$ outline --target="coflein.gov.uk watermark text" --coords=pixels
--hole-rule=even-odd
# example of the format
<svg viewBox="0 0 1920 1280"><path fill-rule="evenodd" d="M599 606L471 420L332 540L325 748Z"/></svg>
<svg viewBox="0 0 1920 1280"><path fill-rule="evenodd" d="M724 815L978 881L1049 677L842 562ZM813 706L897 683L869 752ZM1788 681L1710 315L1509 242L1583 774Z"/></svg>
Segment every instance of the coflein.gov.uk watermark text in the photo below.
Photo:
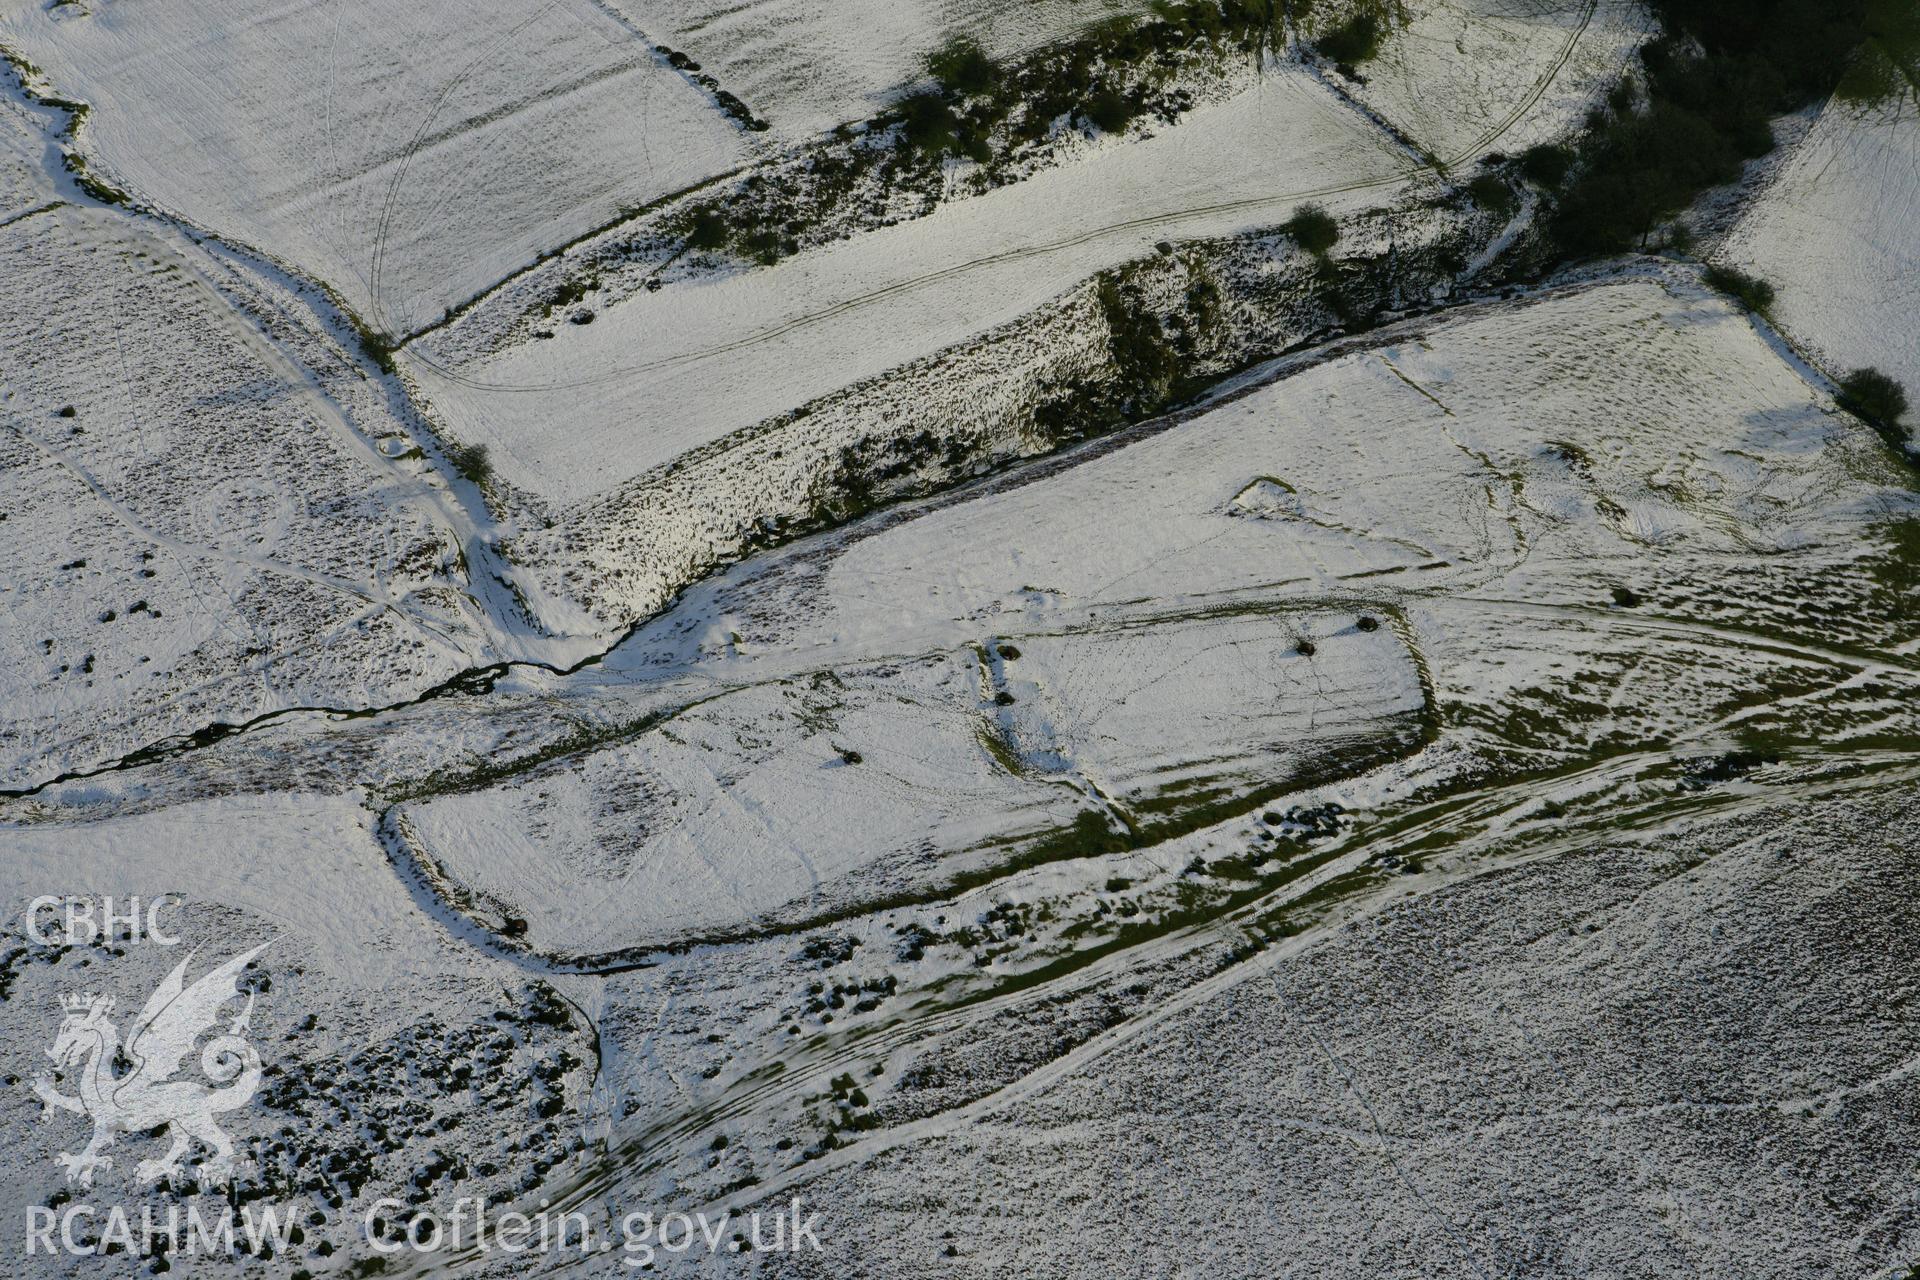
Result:
<svg viewBox="0 0 1920 1280"><path fill-rule="evenodd" d="M605 1254L618 1250L627 1267L646 1267L662 1256L731 1252L792 1253L824 1251L817 1232L818 1213L805 1213L798 1197L782 1208L745 1215L638 1211L598 1222L582 1210L497 1211L481 1196L458 1199L445 1214L409 1208L391 1197L370 1205L362 1221L365 1245L376 1254L459 1252L486 1254ZM32 1206L26 1216L25 1254L100 1256L117 1253L134 1260L161 1253L177 1257L233 1257L237 1251L260 1256L269 1250L285 1256L300 1216L295 1205L243 1206L237 1214L227 1202L128 1207L77 1202L60 1207Z"/></svg>
<svg viewBox="0 0 1920 1280"><path fill-rule="evenodd" d="M531 1214L512 1211L492 1212L484 1197L462 1197L444 1214L407 1208L399 1199L381 1199L368 1208L363 1222L366 1239L376 1253L390 1254L402 1252L607 1253L618 1249L629 1267L648 1266L661 1255L687 1255L700 1248L711 1254L748 1251L781 1253L823 1252L816 1226L819 1213L804 1213L800 1199L769 1212L756 1211L738 1220L731 1214L633 1211L600 1227L585 1211L543 1209Z"/></svg>

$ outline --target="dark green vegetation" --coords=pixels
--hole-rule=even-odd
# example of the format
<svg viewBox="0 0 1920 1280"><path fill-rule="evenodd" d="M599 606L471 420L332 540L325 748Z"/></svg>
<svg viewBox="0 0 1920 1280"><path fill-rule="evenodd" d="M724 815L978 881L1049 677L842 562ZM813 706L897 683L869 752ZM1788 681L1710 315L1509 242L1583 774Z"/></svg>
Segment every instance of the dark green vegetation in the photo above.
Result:
<svg viewBox="0 0 1920 1280"><path fill-rule="evenodd" d="M1357 67L1375 57L1384 38L1396 24L1404 24L1409 16L1403 4L1396 0L1361 0L1349 6L1346 15L1335 22L1331 14L1323 18L1316 15L1317 0L1294 0L1290 10L1293 19L1314 33L1310 44L1319 55L1335 64L1340 73L1351 79L1360 79Z"/></svg>
<svg viewBox="0 0 1920 1280"><path fill-rule="evenodd" d="M1340 232L1337 221L1323 208L1309 203L1297 209L1289 220L1279 230L1295 239L1304 250L1316 255L1324 255L1338 242Z"/></svg>
<svg viewBox="0 0 1920 1280"><path fill-rule="evenodd" d="M1574 154L1569 147L1551 144L1541 144L1530 148L1519 157L1520 174L1527 180L1545 188L1557 188L1563 183L1573 166Z"/></svg>
<svg viewBox="0 0 1920 1280"><path fill-rule="evenodd" d="M962 38L950 42L926 60L927 69L947 92L962 96L988 95L1000 86L1001 70L974 41Z"/></svg>
<svg viewBox="0 0 1920 1280"><path fill-rule="evenodd" d="M1872 367L1853 371L1840 380L1838 400L1841 406L1866 421L1898 452L1912 460L1916 454L1907 442L1900 424L1908 409L1908 397L1903 387L1892 378Z"/></svg>
<svg viewBox="0 0 1920 1280"><path fill-rule="evenodd" d="M1665 33L1644 50L1645 98L1626 80L1609 99L1609 110L1590 117L1590 136L1577 164L1564 150L1535 148L1520 159L1521 174L1546 189L1563 188L1547 226L1556 251L1578 259L1647 247L1662 224L1709 188L1739 179L1745 163L1773 150L1772 118L1833 96L1859 102L1920 93L1920 4L1906 0L1652 0ZM1839 403L1874 426L1891 447L1911 461L1914 455L1899 424L1908 404L1900 384L1876 370L1863 368L1842 378ZM1703 274L1707 284L1763 315L1775 300L1771 284L1731 268L1713 265ZM1670 242L1685 244L1684 227Z"/></svg>
<svg viewBox="0 0 1920 1280"><path fill-rule="evenodd" d="M1476 205L1497 212L1509 212L1517 202L1512 189L1497 173L1483 171L1468 182L1466 189L1469 196Z"/></svg>
<svg viewBox="0 0 1920 1280"><path fill-rule="evenodd" d="M1109 347L1121 385L1128 389L1127 402L1117 406L1124 415L1156 409L1168 402L1181 375L1183 360L1168 336L1165 326L1157 312L1144 305L1132 283L1125 275L1102 279L1097 288L1097 299L1109 329Z"/></svg>
<svg viewBox="0 0 1920 1280"><path fill-rule="evenodd" d="M1703 279L1712 288L1738 300L1751 311L1765 314L1775 300L1775 291L1772 285L1764 280L1732 268L1716 265L1706 268Z"/></svg>
<svg viewBox="0 0 1920 1280"><path fill-rule="evenodd" d="M1324 35L1314 42L1318 51L1346 71L1376 55L1383 32L1381 20L1371 12L1361 12Z"/></svg>
<svg viewBox="0 0 1920 1280"><path fill-rule="evenodd" d="M1559 250L1571 258L1598 256L1645 247L1657 227L1708 188L1737 179L1745 163L1772 150L1771 118L1827 97L1866 56L1871 33L1870 15L1895 6L1878 0L1652 0L1665 33L1644 49L1645 97L1629 89L1610 98L1610 110L1596 113L1580 164L1548 225Z"/></svg>
<svg viewBox="0 0 1920 1280"><path fill-rule="evenodd" d="M1191 104L1173 85L1183 55L1199 52L1254 51L1265 42L1272 18L1266 5L1255 0L1194 0L1188 4L1161 1L1145 21L1126 16L1096 25L1076 39L1062 43L1016 65L998 69L970 43L952 44L928 60L940 94L959 109L963 123L957 149L996 156L1042 140L1060 116L1115 132L1138 116L1151 114L1170 122Z"/></svg>
<svg viewBox="0 0 1920 1280"><path fill-rule="evenodd" d="M127 194L93 176L88 170L85 157L76 151L67 151L63 157L63 165L79 187L90 197L105 204L116 205L126 205L131 202Z"/></svg>
<svg viewBox="0 0 1920 1280"><path fill-rule="evenodd" d="M461 477L478 485L485 485L492 477L492 466L487 447L483 444L455 444L448 449L448 462Z"/></svg>
<svg viewBox="0 0 1920 1280"><path fill-rule="evenodd" d="M935 158L951 152L959 152L983 162L990 154L985 137L979 131L965 125L944 96L938 92L929 91L913 95L902 102L896 112L901 139L907 149L918 157Z"/></svg>
<svg viewBox="0 0 1920 1280"><path fill-rule="evenodd" d="M1843 99L1855 102L1878 102L1902 96L1920 98L1920 5L1910 0L1867 0L1864 19L1866 40L1839 83L1838 92Z"/></svg>
<svg viewBox="0 0 1920 1280"><path fill-rule="evenodd" d="M1094 298L1107 329L1112 376L1101 380L1069 383L1051 388L1034 411L1034 427L1052 443L1085 438L1158 413L1192 396L1211 380L1199 358L1217 343L1224 300L1222 289L1201 254L1178 258L1149 260L1103 274L1096 281Z"/></svg>
<svg viewBox="0 0 1920 1280"><path fill-rule="evenodd" d="M376 331L357 315L342 306L342 312L352 327L363 354L383 372L393 376L397 371L394 353L399 346L389 335Z"/></svg>

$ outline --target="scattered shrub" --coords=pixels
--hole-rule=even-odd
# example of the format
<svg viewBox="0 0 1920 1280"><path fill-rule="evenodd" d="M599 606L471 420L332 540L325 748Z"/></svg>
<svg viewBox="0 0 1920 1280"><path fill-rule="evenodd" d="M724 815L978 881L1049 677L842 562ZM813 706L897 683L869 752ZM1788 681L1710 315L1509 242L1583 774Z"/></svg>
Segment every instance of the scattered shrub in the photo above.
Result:
<svg viewBox="0 0 1920 1280"><path fill-rule="evenodd" d="M1298 207L1292 217L1280 227L1284 233L1290 235L1307 251L1316 255L1325 255L1339 240L1339 227L1337 222L1322 206L1309 204Z"/></svg>
<svg viewBox="0 0 1920 1280"><path fill-rule="evenodd" d="M1497 212L1505 212L1512 209L1516 202L1512 191L1504 180L1494 173L1482 173L1471 180L1466 187L1467 193L1476 205Z"/></svg>
<svg viewBox="0 0 1920 1280"><path fill-rule="evenodd" d="M1772 285L1764 280L1732 268L1715 265L1708 267L1704 273L1705 282L1712 288L1741 302L1748 310L1764 314L1771 306L1775 298L1775 291Z"/></svg>
<svg viewBox="0 0 1920 1280"><path fill-rule="evenodd" d="M1372 58L1377 53L1382 31L1380 19L1370 12L1362 12L1317 39L1314 44L1321 55L1343 66L1355 66Z"/></svg>
<svg viewBox="0 0 1920 1280"><path fill-rule="evenodd" d="M1103 86L1090 95L1082 110L1087 119L1105 133L1116 133L1124 129L1135 113L1135 107L1126 97L1110 86Z"/></svg>
<svg viewBox="0 0 1920 1280"><path fill-rule="evenodd" d="M457 444L448 450L448 460L457 474L476 485L484 485L490 481L493 471L487 446L483 444Z"/></svg>
<svg viewBox="0 0 1920 1280"><path fill-rule="evenodd" d="M963 96L974 96L989 93L998 87L1000 80L999 68L974 41L959 36L926 58L927 70L951 93Z"/></svg>
<svg viewBox="0 0 1920 1280"><path fill-rule="evenodd" d="M1548 189L1558 188L1565 180L1572 166L1574 154L1568 147L1550 144L1541 144L1530 148L1520 156L1519 165L1522 176L1538 186Z"/></svg>
<svg viewBox="0 0 1920 1280"><path fill-rule="evenodd" d="M564 279L549 296L548 303L549 308L564 308L575 304L583 300L589 292L599 287L599 278L592 276L580 278L572 277Z"/></svg>
<svg viewBox="0 0 1920 1280"><path fill-rule="evenodd" d="M686 243L694 250L715 251L725 248L728 238L728 228L726 220L718 208L704 204L694 210L688 223L686 233Z"/></svg>
<svg viewBox="0 0 1920 1280"><path fill-rule="evenodd" d="M912 96L903 101L898 108L902 124L902 136L909 149L926 156L936 156L958 149L958 122L950 106L939 93L923 92Z"/></svg>
<svg viewBox="0 0 1920 1280"><path fill-rule="evenodd" d="M743 255L762 265L771 265L791 250L789 242L776 228L764 226L755 226L740 233L737 239L737 247Z"/></svg>
<svg viewBox="0 0 1920 1280"><path fill-rule="evenodd" d="M1904 388L1896 381L1873 367L1853 370L1840 380L1838 401L1844 408L1884 431L1895 429L1908 410L1908 399Z"/></svg>
<svg viewBox="0 0 1920 1280"><path fill-rule="evenodd" d="M1110 349L1119 380L1123 411L1129 414L1153 413L1170 401L1180 380L1182 360L1168 340L1160 318L1120 281L1111 278L1100 281L1096 296L1109 327Z"/></svg>

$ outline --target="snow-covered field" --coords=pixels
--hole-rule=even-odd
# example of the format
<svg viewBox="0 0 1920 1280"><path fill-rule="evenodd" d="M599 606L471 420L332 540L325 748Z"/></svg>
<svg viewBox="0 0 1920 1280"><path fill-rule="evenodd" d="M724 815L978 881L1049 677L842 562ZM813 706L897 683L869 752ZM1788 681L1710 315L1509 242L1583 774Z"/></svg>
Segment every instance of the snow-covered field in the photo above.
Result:
<svg viewBox="0 0 1920 1280"><path fill-rule="evenodd" d="M1168 1016L1102 1036L1041 1082L780 1191L822 1206L834 1256L789 1274L836 1276L854 1259L897 1259L883 1274L1103 1276L1683 1276L1737 1279L1899 1275L1914 1250L1909 1163L1920 1129L1911 1087L1920 1040L1882 994L1911 988L1916 788L1910 782L1880 796L1785 798L1732 819L1679 823L1652 838L1557 849L1356 922L1309 947L1280 950L1176 1001Z"/></svg>
<svg viewBox="0 0 1920 1280"><path fill-rule="evenodd" d="M1127 1L554 0L539 6L0 1L0 778L0 1251L8 1274L247 1276L1153 1276L1904 1280L1920 1252L1913 1180L1920 695L1920 500L1910 465L1833 400L1833 375L1867 362L1920 380L1908 323L1914 111L1829 107L1703 215L1716 255L1780 286L1773 315L1751 314L1680 254L1548 266L1547 191L1485 155L1570 140L1648 32L1644 13L1608 0L1410 0L1386 8L1380 52L1349 75L1309 53L1356 2L1278 5L1273 29L1141 53L1162 97L1113 131L1072 114L987 183L958 156L882 181L763 261L676 224L689 184L837 180L821 130L884 110L956 33L1009 60L1148 6ZM265 1248L102 1258L112 1204L136 1222L184 1204L290 1211L300 1230ZM405 1248L405 1232L483 1196L489 1213L575 1211L604 1248ZM633 1251L633 1216L733 1216L707 1246ZM745 1212L813 1212L820 1251L747 1248ZM74 909L115 920L104 936L47 936ZM1330 243L1285 219L1308 200L1331 212ZM216 1090L155 1080L191 1053ZM210 989L183 983L264 945ZM69 1227L21 1252L45 1214Z"/></svg>
<svg viewBox="0 0 1920 1280"><path fill-rule="evenodd" d="M1375 760L1403 752L1416 738L1422 694L1409 652L1392 631L1355 631L1352 617L1304 612L1287 617L1200 618L1080 630L855 667L843 665L703 699L636 737L492 788L401 807L396 822L417 855L487 903L483 919L524 921L527 944L546 952L602 955L701 935L736 935L755 922L814 919L890 895L917 893L1058 847L1089 821L1095 832L1143 826L1227 794L1277 792L1336 771L1342 761ZM1313 636L1314 661L1299 650Z"/></svg>
<svg viewBox="0 0 1920 1280"><path fill-rule="evenodd" d="M1920 327L1913 319L1920 297L1920 229L1912 212L1920 205L1920 105L1907 97L1876 105L1829 104L1781 172L1729 236L1719 258L1771 282L1777 291L1776 313L1786 331L1835 373L1872 365L1920 392Z"/></svg>
<svg viewBox="0 0 1920 1280"><path fill-rule="evenodd" d="M771 126L770 135L783 140L805 138L835 126L871 117L895 100L904 86L925 80L924 58L952 37L973 38L993 57L1006 59L1109 18L1142 14L1151 8L1145 0L842 0L828 5L801 0L747 0L746 4L706 0L615 0L615 5L649 39L688 55Z"/></svg>
<svg viewBox="0 0 1920 1280"><path fill-rule="evenodd" d="M159 740L297 705L366 706L406 699L474 664L489 652L491 624L466 592L457 506L409 448L406 426L362 379L318 379L217 288L223 268L189 244L101 210L63 207L0 226L6 365L0 372L0 503L0 601L1 694L9 712L0 731L0 777L9 787L104 763ZM289 305L258 280L257 305Z"/></svg>
<svg viewBox="0 0 1920 1280"><path fill-rule="evenodd" d="M599 294L529 331L511 320L555 288L553 275L503 289L455 324L414 341L399 356L452 439L487 445L497 470L534 508L514 549L543 587L539 608L558 630L608 632L672 594L695 567L732 551L740 524L796 515L794 498L838 445L767 447L762 434L825 397L884 383L890 372L955 355L953 402L1017 406L1046 394L1048 380L1074 378L1076 323L1009 343L1015 355L984 378L960 362L1039 310L1060 306L1092 276L1176 243L1273 226L1310 201L1347 215L1378 209L1373 252L1389 253L1409 229L1391 209L1418 205L1442 188L1421 159L1318 75L1274 61L1242 91L1133 137L1106 139L1060 164L983 194L945 200L926 215L863 231L765 266L695 274L665 273L647 256L626 267L591 244L580 249ZM1482 121L1457 160L1564 132L1641 39L1640 22L1618 6L1587 6L1524 17L1472 14L1447 19L1502 46L1467 63L1487 74L1439 85L1418 60L1423 27L1395 33L1388 47L1408 51L1373 84L1446 118ZM700 468L702 494L688 493L689 467Z"/></svg>
<svg viewBox="0 0 1920 1280"><path fill-rule="evenodd" d="M1157 241L1218 234L1284 220L1295 204L1311 199L1356 207L1406 180L1410 161L1296 69L1281 69L1232 101L1197 113L1148 140L1108 147L1084 161L768 267L675 283L607 307L587 326L556 324L552 339L525 342L475 364L455 364L436 333L416 342L402 357L460 439L487 443L504 476L557 506L575 504L781 412L1023 316L1102 268L1148 253Z"/></svg>
<svg viewBox="0 0 1920 1280"><path fill-rule="evenodd" d="M826 1252L777 1273L920 1275L930 1256L962 1274L1103 1274L1122 1266L1258 1275L1306 1266L1469 1275L1513 1261L1592 1274L1650 1255L1670 1274L1786 1275L1901 1256L1915 1230L1900 1207L1903 1026L1876 1022L1872 1003L1909 980L1896 901L1910 760L1915 618L1879 586L1902 572L1888 538L1916 508L1884 454L1755 323L1676 268L1651 268L1399 327L1249 373L1210 409L759 557L698 586L599 665L354 720L291 718L136 772L55 787L11 809L7 892L178 892L208 937L283 935L295 976L262 997L288 1083L244 1133L287 1132L265 1163L340 1158L310 1235L355 1252L365 1206L412 1171L432 1204L483 1191L500 1204L727 1207L800 1197L824 1214ZM4 1113L23 1200L47 1194L67 1129L31 1129L31 1098ZM1844 1203L1766 1187L1751 1152L1790 1145L1796 1162L1853 1171ZM29 946L12 959L21 997L59 990L59 962ZM1274 1229L1177 1236L1200 1203ZM3 1014L23 1044L51 1034L42 1000L14 998ZM502 1259L424 1255L408 1271L512 1275ZM1077 840L1047 847L992 842L1084 814ZM548 959L625 949L603 972L557 975ZM1033 1241L1066 1197L1074 1240ZM1154 1161L1156 1193L1121 1171ZM1777 1217L1783 1238L1738 1226Z"/></svg>
<svg viewBox="0 0 1920 1280"><path fill-rule="evenodd" d="M1416 0L1398 7L1407 20L1393 23L1378 55L1364 66L1364 83L1342 87L1397 128L1421 150L1450 166L1469 164L1491 149L1512 154L1538 143L1554 141L1576 126L1592 102L1594 86L1611 84L1623 70L1646 22L1638 6L1619 0Z"/></svg>
<svg viewBox="0 0 1920 1280"><path fill-rule="evenodd" d="M739 130L694 86L591 0L442 5L335 4L261 7L236 0L70 3L12 0L0 10L0 40L22 51L65 95L91 104L84 145L96 167L153 204L295 266L330 285L377 330L405 334L539 255L635 207L734 167L743 155Z"/></svg>

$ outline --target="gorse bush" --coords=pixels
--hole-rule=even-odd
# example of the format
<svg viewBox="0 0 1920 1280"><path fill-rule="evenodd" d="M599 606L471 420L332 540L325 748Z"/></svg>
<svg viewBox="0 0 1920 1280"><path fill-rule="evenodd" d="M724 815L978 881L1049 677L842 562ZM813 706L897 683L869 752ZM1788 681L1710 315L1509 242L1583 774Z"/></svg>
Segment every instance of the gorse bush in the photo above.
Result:
<svg viewBox="0 0 1920 1280"><path fill-rule="evenodd" d="M1732 268L1715 265L1708 267L1704 273L1705 282L1712 288L1738 300L1752 312L1766 313L1775 299L1775 291L1772 285L1764 280Z"/></svg>
<svg viewBox="0 0 1920 1280"><path fill-rule="evenodd" d="M1512 209L1516 203L1512 190L1496 173L1483 173L1472 179L1466 186L1467 193L1476 205L1497 212L1505 212Z"/></svg>
<svg viewBox="0 0 1920 1280"><path fill-rule="evenodd" d="M939 93L927 92L913 95L902 102L899 107L903 140L911 149L922 154L934 155L957 149L959 122L951 108Z"/></svg>
<svg viewBox="0 0 1920 1280"><path fill-rule="evenodd" d="M927 71L951 94L971 96L992 92L1000 83L1000 70L975 41L963 38L955 38L926 58Z"/></svg>
<svg viewBox="0 0 1920 1280"><path fill-rule="evenodd" d="M1528 181L1547 189L1558 188L1566 179L1573 165L1573 152L1563 145L1540 144L1530 148L1519 157L1520 174Z"/></svg>
<svg viewBox="0 0 1920 1280"><path fill-rule="evenodd" d="M728 241L729 229L726 219L719 208L704 205L695 208L687 223L686 240L689 247L697 250L710 251L724 248Z"/></svg>
<svg viewBox="0 0 1920 1280"><path fill-rule="evenodd" d="M474 443L453 445L448 451L448 459L457 474L476 485L484 485L492 478L493 470L487 445Z"/></svg>
<svg viewBox="0 0 1920 1280"><path fill-rule="evenodd" d="M1372 58L1377 52L1383 32L1381 20L1371 12L1362 12L1317 39L1314 45L1322 55L1338 64L1355 66Z"/></svg>
<svg viewBox="0 0 1920 1280"><path fill-rule="evenodd" d="M1150 413L1164 406L1173 394L1181 376L1182 363L1158 316L1135 295L1123 279L1103 279L1097 287L1096 299L1108 324L1110 349L1126 403L1122 406L1129 414Z"/></svg>
<svg viewBox="0 0 1920 1280"><path fill-rule="evenodd" d="M1900 423L1908 408L1908 397L1903 387L1892 378L1871 367L1854 370L1841 379L1837 399L1841 406L1869 423L1887 444L1911 466L1920 469L1920 453L1908 439ZM1920 522L1914 522L1914 528L1920 528Z"/></svg>
<svg viewBox="0 0 1920 1280"><path fill-rule="evenodd" d="M1125 128L1134 113L1133 106L1126 97L1111 87L1102 87L1090 96L1084 108L1084 115L1093 124L1105 133L1115 133Z"/></svg>
<svg viewBox="0 0 1920 1280"><path fill-rule="evenodd" d="M1839 403L1845 408L1875 426L1884 430L1896 428L1908 409L1908 399L1904 388L1892 378L1871 367L1853 371L1840 380Z"/></svg>
<svg viewBox="0 0 1920 1280"><path fill-rule="evenodd" d="M1280 229L1292 237L1309 253L1322 256L1329 251L1339 239L1338 222L1321 206L1310 204L1298 207L1290 219Z"/></svg>

